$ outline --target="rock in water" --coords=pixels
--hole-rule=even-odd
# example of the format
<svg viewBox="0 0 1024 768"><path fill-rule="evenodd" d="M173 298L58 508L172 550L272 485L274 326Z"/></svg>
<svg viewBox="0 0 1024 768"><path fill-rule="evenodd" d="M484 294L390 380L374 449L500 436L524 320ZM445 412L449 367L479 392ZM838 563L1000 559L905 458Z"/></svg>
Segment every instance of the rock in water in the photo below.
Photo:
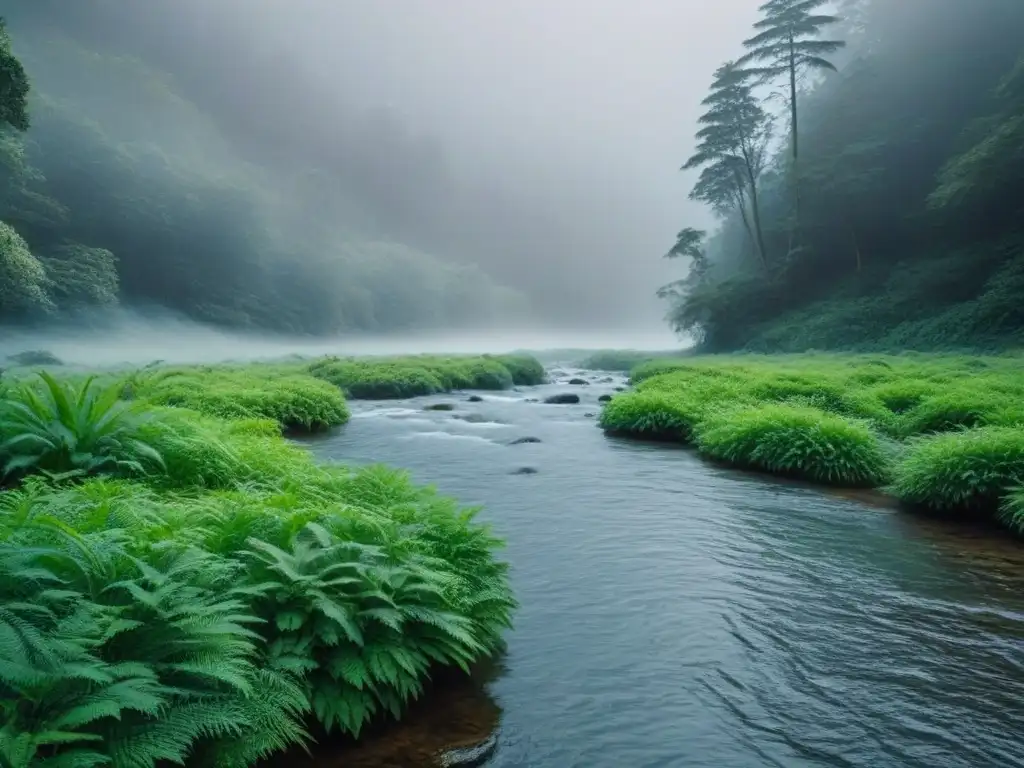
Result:
<svg viewBox="0 0 1024 768"><path fill-rule="evenodd" d="M454 748L445 751L438 756L438 764L443 768L477 768L485 763L493 754L497 746L498 741L497 734L493 734L478 744L468 747Z"/></svg>
<svg viewBox="0 0 1024 768"><path fill-rule="evenodd" d="M531 467L521 467L510 473L516 475L530 475L535 474L539 471L535 468Z"/></svg>
<svg viewBox="0 0 1024 768"><path fill-rule="evenodd" d="M532 444L541 443L542 441L538 438L530 436L522 437L512 441L508 444L511 446L525 444Z"/></svg>
<svg viewBox="0 0 1024 768"><path fill-rule="evenodd" d="M584 386L588 386L590 382L580 378L573 378L568 381L568 385Z"/></svg>
<svg viewBox="0 0 1024 768"><path fill-rule="evenodd" d="M580 402L580 398L577 394L563 393L550 396L545 399L543 403L550 404L577 404Z"/></svg>
<svg viewBox="0 0 1024 768"><path fill-rule="evenodd" d="M432 411L454 411L454 405L449 403L437 403L425 407L425 410Z"/></svg>
<svg viewBox="0 0 1024 768"><path fill-rule="evenodd" d="M471 402L476 403L483 402L483 398L478 395L472 395L467 398L467 402Z"/></svg>
<svg viewBox="0 0 1024 768"><path fill-rule="evenodd" d="M609 402L612 400L612 396L605 394L607 395L602 395L598 398L598 402L604 403Z"/></svg>

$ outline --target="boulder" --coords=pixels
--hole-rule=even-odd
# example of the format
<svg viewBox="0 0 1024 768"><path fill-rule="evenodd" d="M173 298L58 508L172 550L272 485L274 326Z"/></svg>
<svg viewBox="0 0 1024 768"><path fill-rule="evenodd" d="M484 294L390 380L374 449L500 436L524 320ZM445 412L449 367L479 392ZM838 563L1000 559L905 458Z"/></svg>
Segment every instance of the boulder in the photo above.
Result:
<svg viewBox="0 0 1024 768"><path fill-rule="evenodd" d="M568 385L581 386L586 386L591 383L581 378L573 378L568 381Z"/></svg>
<svg viewBox="0 0 1024 768"><path fill-rule="evenodd" d="M432 411L454 411L454 405L449 403L438 403L436 404L432 404L425 407L425 410Z"/></svg>
<svg viewBox="0 0 1024 768"><path fill-rule="evenodd" d="M612 396L607 394L603 395L602 395L598 398L598 402L605 403L609 402L612 400Z"/></svg>
<svg viewBox="0 0 1024 768"><path fill-rule="evenodd" d="M509 474L516 475L530 475L535 474L539 471L535 468L531 467L520 467Z"/></svg>
<svg viewBox="0 0 1024 768"><path fill-rule="evenodd" d="M547 404L577 404L581 401L578 395L569 393L560 393L545 398L544 403Z"/></svg>
<svg viewBox="0 0 1024 768"><path fill-rule="evenodd" d="M484 400L481 396L477 395L472 395L467 398L467 402L478 403Z"/></svg>

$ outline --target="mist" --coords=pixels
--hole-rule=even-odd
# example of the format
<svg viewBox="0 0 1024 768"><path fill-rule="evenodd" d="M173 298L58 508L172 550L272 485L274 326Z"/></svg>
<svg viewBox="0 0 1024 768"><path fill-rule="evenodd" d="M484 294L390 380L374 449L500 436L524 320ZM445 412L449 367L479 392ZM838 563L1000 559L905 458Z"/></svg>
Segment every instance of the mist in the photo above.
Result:
<svg viewBox="0 0 1024 768"><path fill-rule="evenodd" d="M506 3L328 0L103 1L5 0L0 7L33 86L19 198L8 194L3 214L43 264L60 263L67 242L110 254L117 271L117 302L128 307L159 305L214 326L305 333L491 331L535 327L601 334L661 332L664 310L653 294L679 267L661 259L682 219L709 222L709 215L686 197L686 180L676 169L689 150L707 76L755 16L757 0L646 2L635 7L611 0L596 0L584 9L569 0Z"/></svg>

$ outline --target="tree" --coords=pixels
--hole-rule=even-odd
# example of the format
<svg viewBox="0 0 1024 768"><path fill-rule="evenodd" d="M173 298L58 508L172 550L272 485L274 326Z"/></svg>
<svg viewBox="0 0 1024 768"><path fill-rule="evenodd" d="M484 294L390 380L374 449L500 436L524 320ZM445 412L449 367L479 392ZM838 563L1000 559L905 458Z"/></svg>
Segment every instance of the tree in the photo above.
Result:
<svg viewBox="0 0 1024 768"><path fill-rule="evenodd" d="M704 242L707 236L705 231L687 227L680 231L677 235L676 244L665 254L665 258L674 258L685 257L691 260L690 268L687 276L659 288L656 294L661 299L677 300L685 296L685 291L700 282L708 268L708 262L704 249Z"/></svg>
<svg viewBox="0 0 1024 768"><path fill-rule="evenodd" d="M0 17L0 123L5 123L20 131L26 131L29 126L27 107L27 99L30 87L27 75L22 65L12 52L10 38L6 30L6 22Z"/></svg>
<svg viewBox="0 0 1024 768"><path fill-rule="evenodd" d="M799 74L806 70L835 71L835 67L825 56L842 48L846 43L841 40L823 40L819 37L823 28L841 21L839 16L815 13L821 7L829 4L830 0L768 0L758 8L764 17L753 26L760 32L742 43L748 51L739 61L740 66L760 61L763 66L747 69L748 73L765 82L784 76L788 77L788 100L790 111L792 137L791 142L792 156L795 166L799 156L799 139L797 98Z"/></svg>
<svg viewBox="0 0 1024 768"><path fill-rule="evenodd" d="M699 119L700 128L697 133L698 145L694 153L683 166L684 170L702 168L701 174L690 195L691 199L705 202L721 217L734 209L738 211L747 230L754 242L758 257L763 267L767 268L768 263L758 197L758 180L766 165L772 127L771 118L754 97L751 86L735 62L728 62L716 70L710 93L701 103L709 109Z"/></svg>

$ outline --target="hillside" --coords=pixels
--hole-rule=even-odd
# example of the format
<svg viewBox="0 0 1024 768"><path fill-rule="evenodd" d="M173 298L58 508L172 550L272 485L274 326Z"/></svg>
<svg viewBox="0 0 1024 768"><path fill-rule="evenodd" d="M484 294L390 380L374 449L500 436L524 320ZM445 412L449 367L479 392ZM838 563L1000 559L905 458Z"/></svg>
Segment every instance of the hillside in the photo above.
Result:
<svg viewBox="0 0 1024 768"><path fill-rule="evenodd" d="M799 70L799 156L794 160L792 121L771 116L788 114L785 70L755 84L754 94L770 118L758 127L774 132L755 186L765 257L758 257L749 184L729 191L744 198L743 205L707 196L708 188L695 187L694 198L711 203L720 224L710 236L681 241L670 255L686 257L690 274L661 292L670 302L669 320L677 330L693 334L706 351L798 352L813 349L865 350L970 348L993 349L1024 345L1024 6L1014 0L900 0L847 0L838 4L838 19L828 19L808 37L809 65ZM795 4L807 7L809 13L827 14L831 3ZM817 49L834 70L813 58Z"/></svg>

